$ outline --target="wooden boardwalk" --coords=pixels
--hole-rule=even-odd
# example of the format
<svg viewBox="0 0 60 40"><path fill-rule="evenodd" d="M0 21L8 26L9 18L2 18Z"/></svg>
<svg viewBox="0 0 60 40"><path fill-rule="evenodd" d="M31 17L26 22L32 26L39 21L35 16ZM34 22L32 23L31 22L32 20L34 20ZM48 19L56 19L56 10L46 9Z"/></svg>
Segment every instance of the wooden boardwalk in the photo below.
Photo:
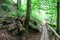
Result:
<svg viewBox="0 0 60 40"><path fill-rule="evenodd" d="M44 25L42 25L43 29L42 30L42 34L40 40L49 40L49 35L48 34L47 27Z"/></svg>

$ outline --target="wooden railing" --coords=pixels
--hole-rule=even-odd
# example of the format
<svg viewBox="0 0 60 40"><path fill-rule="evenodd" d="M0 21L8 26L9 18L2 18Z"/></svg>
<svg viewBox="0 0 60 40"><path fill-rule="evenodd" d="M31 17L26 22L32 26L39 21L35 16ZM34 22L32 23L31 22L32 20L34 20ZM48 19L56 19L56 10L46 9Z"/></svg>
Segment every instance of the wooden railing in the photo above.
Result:
<svg viewBox="0 0 60 40"><path fill-rule="evenodd" d="M54 34L54 39L51 40L60 40L60 36L58 34L50 25L46 24L46 25Z"/></svg>

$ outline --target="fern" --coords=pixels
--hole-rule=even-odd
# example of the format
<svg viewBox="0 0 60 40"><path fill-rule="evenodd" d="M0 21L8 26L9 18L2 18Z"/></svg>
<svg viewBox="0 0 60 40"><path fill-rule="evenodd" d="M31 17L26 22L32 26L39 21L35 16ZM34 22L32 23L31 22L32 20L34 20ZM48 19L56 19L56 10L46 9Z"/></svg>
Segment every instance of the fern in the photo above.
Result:
<svg viewBox="0 0 60 40"><path fill-rule="evenodd" d="M17 16L16 12L13 11L8 13L8 17L15 18L17 18Z"/></svg>
<svg viewBox="0 0 60 40"><path fill-rule="evenodd" d="M3 10L8 12L12 10L11 7L12 9L11 5L6 4L2 4L1 6Z"/></svg>

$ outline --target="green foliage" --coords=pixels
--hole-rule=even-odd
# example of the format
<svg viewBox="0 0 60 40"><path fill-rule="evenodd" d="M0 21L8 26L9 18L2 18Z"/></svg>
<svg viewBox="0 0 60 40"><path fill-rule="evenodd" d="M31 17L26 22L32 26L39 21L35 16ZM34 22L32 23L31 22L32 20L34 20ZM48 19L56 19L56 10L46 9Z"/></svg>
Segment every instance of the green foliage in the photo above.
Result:
<svg viewBox="0 0 60 40"><path fill-rule="evenodd" d="M0 14L2 12L0 9Z"/></svg>
<svg viewBox="0 0 60 40"><path fill-rule="evenodd" d="M54 28L55 31L56 29L56 24L48 23L52 28Z"/></svg>
<svg viewBox="0 0 60 40"><path fill-rule="evenodd" d="M29 24L31 28L36 29L34 30L38 30L38 26L36 25L32 22L29 23Z"/></svg>
<svg viewBox="0 0 60 40"><path fill-rule="evenodd" d="M1 6L3 10L7 11L11 11L11 5L6 4L2 4Z"/></svg>
<svg viewBox="0 0 60 40"><path fill-rule="evenodd" d="M17 16L16 12L13 11L8 13L8 17L15 18L17 18Z"/></svg>
<svg viewBox="0 0 60 40"><path fill-rule="evenodd" d="M4 21L4 18L0 18L0 23Z"/></svg>
<svg viewBox="0 0 60 40"><path fill-rule="evenodd" d="M45 20L50 23L48 24L53 27L55 30L56 28L56 22L57 14L56 16L57 12L57 8L56 10L57 3L56 5L57 1L58 0L32 0L31 3L32 1L31 6L31 11L30 16L30 20L35 20L33 21L37 22L37 24L42 22L42 21L44 17L43 18L44 14L42 13L45 13ZM27 0L21 0L21 4L20 5L22 6L19 6L19 10L17 15L17 12L12 10L13 6L12 8L11 2L12 4L16 4L15 6L17 7L17 5L13 0L11 1L12 0L8 1L10 0L6 0L6 3L9 3L7 4L2 4L2 8L6 11L8 11L7 15L8 13L8 17L17 18L17 16L18 14L20 18L27 16L26 15L26 10L27 6L26 8L27 2L26 4ZM29 25L34 29L38 29L38 26L37 25L33 25L35 24L30 21ZM16 1L18 0L14 0ZM1 12L1 11L0 10L0 12Z"/></svg>
<svg viewBox="0 0 60 40"><path fill-rule="evenodd" d="M2 14L2 10L0 10L0 23L4 21L3 15Z"/></svg>

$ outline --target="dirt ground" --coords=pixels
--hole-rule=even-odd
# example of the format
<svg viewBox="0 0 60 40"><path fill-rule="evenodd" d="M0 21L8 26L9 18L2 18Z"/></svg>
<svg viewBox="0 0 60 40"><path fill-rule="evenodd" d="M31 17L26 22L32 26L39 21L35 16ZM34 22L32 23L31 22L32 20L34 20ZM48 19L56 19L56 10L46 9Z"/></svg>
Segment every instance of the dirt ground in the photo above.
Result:
<svg viewBox="0 0 60 40"><path fill-rule="evenodd" d="M40 35L39 34L39 33L32 30L27 34L25 33L21 36L22 35L16 36L18 35L14 35L8 32L7 30L3 29L4 30L0 30L0 40L39 40Z"/></svg>

